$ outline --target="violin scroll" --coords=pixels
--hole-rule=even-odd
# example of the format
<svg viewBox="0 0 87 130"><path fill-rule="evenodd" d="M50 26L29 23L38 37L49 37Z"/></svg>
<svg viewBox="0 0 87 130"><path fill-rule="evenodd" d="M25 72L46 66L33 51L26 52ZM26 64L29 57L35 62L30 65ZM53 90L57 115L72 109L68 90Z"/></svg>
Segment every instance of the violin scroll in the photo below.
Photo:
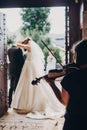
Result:
<svg viewBox="0 0 87 130"><path fill-rule="evenodd" d="M36 84L39 83L41 78L34 78L36 79L31 82L33 86L34 85L38 85Z"/></svg>

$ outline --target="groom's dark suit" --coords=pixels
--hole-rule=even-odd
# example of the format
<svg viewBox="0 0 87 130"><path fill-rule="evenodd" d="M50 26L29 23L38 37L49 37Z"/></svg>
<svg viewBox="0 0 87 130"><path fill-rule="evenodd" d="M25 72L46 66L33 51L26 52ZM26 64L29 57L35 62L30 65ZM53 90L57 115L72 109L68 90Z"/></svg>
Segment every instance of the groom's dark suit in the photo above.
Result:
<svg viewBox="0 0 87 130"><path fill-rule="evenodd" d="M9 107L11 105L12 99L12 95L16 88L20 75L24 62L24 59L23 54L21 49L16 47L16 46L13 45L12 47L8 49L8 55L10 63L9 64L9 71L10 81L9 96Z"/></svg>

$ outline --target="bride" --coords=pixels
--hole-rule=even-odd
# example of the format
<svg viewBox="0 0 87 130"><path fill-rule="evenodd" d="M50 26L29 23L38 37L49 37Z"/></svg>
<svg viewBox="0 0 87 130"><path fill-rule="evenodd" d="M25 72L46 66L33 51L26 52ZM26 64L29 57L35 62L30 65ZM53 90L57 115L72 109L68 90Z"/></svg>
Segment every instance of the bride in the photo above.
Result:
<svg viewBox="0 0 87 130"><path fill-rule="evenodd" d="M27 114L27 117L34 118L48 118L52 117L56 115L57 117L61 112L63 115L64 111L64 108L62 111L61 107L63 108L62 104L60 104L60 103L56 97L48 83L43 79L41 79L40 83L36 85L33 86L31 83L33 79L38 78L44 75L44 57L43 53L41 49L33 40L29 38L27 41L29 41L25 44L22 43L24 42L18 42L17 45L19 48L23 48L27 50L26 57L26 59L23 67L22 70L16 89L11 106L17 113L26 114Z"/></svg>

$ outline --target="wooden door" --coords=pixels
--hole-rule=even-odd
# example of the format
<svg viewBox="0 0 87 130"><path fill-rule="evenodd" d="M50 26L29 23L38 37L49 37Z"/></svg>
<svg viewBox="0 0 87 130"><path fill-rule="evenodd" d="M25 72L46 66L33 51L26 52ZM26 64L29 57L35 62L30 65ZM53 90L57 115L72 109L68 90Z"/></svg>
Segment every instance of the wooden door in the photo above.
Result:
<svg viewBox="0 0 87 130"><path fill-rule="evenodd" d="M6 29L6 18L5 14L0 13L0 117L6 112L8 108L7 99L7 44L6 46L7 42Z"/></svg>

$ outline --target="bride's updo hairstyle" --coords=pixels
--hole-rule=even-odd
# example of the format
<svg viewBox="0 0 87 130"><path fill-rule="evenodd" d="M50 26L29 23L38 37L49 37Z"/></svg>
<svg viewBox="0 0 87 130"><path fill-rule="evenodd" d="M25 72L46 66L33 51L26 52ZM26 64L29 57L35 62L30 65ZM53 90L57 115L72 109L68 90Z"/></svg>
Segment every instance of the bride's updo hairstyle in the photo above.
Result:
<svg viewBox="0 0 87 130"><path fill-rule="evenodd" d="M28 38L26 39L23 41L22 40L22 44L28 44L28 42L32 39Z"/></svg>
<svg viewBox="0 0 87 130"><path fill-rule="evenodd" d="M75 47L76 59L76 64L81 65L87 64L87 39L79 41Z"/></svg>

